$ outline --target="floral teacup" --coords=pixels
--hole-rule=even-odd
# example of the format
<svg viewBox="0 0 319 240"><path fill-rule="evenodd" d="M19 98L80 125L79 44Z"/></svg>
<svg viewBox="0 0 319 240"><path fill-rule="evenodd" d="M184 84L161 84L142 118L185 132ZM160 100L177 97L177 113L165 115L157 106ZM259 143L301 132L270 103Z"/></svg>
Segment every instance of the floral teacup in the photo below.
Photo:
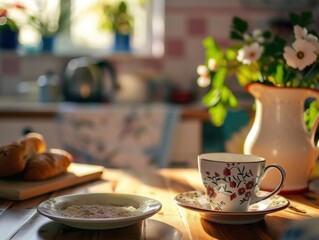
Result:
<svg viewBox="0 0 319 240"><path fill-rule="evenodd" d="M283 186L285 177L285 172L282 167L274 164L265 167L265 159L261 157L250 155L227 153L206 153L198 156L198 162L199 172L201 176L207 197L213 210L236 212L240 212L247 211L250 205L266 199L278 193ZM266 172L271 169L277 169L281 177L277 187L271 192L262 196L258 195L259 191L259 185Z"/></svg>

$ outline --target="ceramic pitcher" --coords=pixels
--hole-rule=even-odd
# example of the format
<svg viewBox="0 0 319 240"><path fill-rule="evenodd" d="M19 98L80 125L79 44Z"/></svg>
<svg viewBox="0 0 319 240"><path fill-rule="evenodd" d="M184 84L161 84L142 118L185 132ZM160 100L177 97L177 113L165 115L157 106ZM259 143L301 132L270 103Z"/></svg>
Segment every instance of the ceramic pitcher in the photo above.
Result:
<svg viewBox="0 0 319 240"><path fill-rule="evenodd" d="M303 117L304 111L304 107L306 99L313 98L319 100L319 92L313 89L299 88L285 88L268 86L258 83L248 84L246 90L255 97L256 109L255 118L251 129L248 134L244 143L244 153L256 155L264 157L267 165L272 164L278 164L283 167L286 172L286 179L282 192L299 191L307 189L309 176L315 165L319 152L319 148L315 142L315 135L319 121L316 119L313 129L308 132ZM279 177L275 172L271 173L274 176L265 178L260 187L265 190L271 190L275 187Z"/></svg>

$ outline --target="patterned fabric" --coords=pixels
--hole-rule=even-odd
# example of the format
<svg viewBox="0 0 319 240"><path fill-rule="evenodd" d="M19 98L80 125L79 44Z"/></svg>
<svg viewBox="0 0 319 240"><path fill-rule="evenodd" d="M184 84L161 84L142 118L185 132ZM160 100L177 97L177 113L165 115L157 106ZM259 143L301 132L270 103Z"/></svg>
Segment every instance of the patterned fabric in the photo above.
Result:
<svg viewBox="0 0 319 240"><path fill-rule="evenodd" d="M138 168L147 166L160 167L164 167L168 165L172 137L178 121L180 109L175 106L160 104L130 105L81 105L64 104L60 107L57 120L60 139L65 149L73 154L76 162L102 165L107 167Z"/></svg>

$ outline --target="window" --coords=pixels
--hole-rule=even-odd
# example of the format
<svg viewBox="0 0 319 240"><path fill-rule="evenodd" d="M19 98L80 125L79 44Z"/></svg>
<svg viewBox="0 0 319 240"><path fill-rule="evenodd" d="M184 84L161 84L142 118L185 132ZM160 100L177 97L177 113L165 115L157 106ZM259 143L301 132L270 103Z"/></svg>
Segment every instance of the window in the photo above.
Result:
<svg viewBox="0 0 319 240"><path fill-rule="evenodd" d="M40 16L44 19L49 17L57 16L60 8L63 13L63 17L68 16L67 26L58 35L56 39L54 53L60 55L81 55L85 54L94 55L104 55L113 54L114 33L110 30L102 30L99 25L100 17L96 5L102 1L114 4L118 4L120 0L93 0L89 1L77 0L20 0L21 4L25 5L30 11L38 14L41 12ZM125 2L127 3L127 8L133 19L133 33L131 37L131 53L134 55L159 57L163 55L164 51L164 46L163 42L164 34L164 0L130 0ZM20 41L22 48L29 52L37 48L41 40L41 34L33 27L29 25L22 28L20 34ZM21 14L20 21L26 21ZM51 22L57 22L57 19L51 18Z"/></svg>

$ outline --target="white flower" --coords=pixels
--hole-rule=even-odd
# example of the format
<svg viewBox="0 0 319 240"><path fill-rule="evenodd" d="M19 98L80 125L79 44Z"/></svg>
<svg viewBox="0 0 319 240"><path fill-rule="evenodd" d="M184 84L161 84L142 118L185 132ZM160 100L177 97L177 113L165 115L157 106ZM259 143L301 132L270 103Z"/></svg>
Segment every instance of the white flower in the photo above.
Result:
<svg viewBox="0 0 319 240"><path fill-rule="evenodd" d="M197 80L197 85L200 87L204 88L209 86L211 82L211 79L207 76L200 76Z"/></svg>
<svg viewBox="0 0 319 240"><path fill-rule="evenodd" d="M251 41L252 39L251 35L247 33L244 33L243 35L243 39L246 41Z"/></svg>
<svg viewBox="0 0 319 240"><path fill-rule="evenodd" d="M237 60L243 63L244 64L250 64L260 58L263 52L264 48L261 46L256 42L250 45L246 45L238 51Z"/></svg>
<svg viewBox="0 0 319 240"><path fill-rule="evenodd" d="M263 43L265 40L262 34L262 31L259 29L255 29L255 31L254 29L252 33L253 39L254 39L258 42L261 43Z"/></svg>
<svg viewBox="0 0 319 240"><path fill-rule="evenodd" d="M199 78L197 80L197 84L198 86L203 88L209 86L209 85L211 82L209 71L206 65L199 65L197 68L197 73L199 76Z"/></svg>
<svg viewBox="0 0 319 240"><path fill-rule="evenodd" d="M208 69L212 71L216 71L217 69L217 63L215 59L214 58L210 58L208 61Z"/></svg>
<svg viewBox="0 0 319 240"><path fill-rule="evenodd" d="M209 72L207 67L204 65L199 65L197 68L197 74L201 76L206 75L208 75Z"/></svg>
<svg viewBox="0 0 319 240"><path fill-rule="evenodd" d="M300 27L299 25L295 25L294 27L294 31L295 37L297 40L303 39L306 40L312 44L315 48L315 52L318 53L319 53L319 45L318 38L314 35L307 32L309 31L305 28Z"/></svg>
<svg viewBox="0 0 319 240"><path fill-rule="evenodd" d="M296 25L294 26L294 30L295 38L298 39L305 39L306 35L307 37L308 32L306 28L303 28L298 25Z"/></svg>
<svg viewBox="0 0 319 240"><path fill-rule="evenodd" d="M296 40L297 39L303 39L311 41L318 41L318 38L314 35L309 33L308 35L308 30L305 28L300 27L299 25L295 25L294 28L294 32Z"/></svg>
<svg viewBox="0 0 319 240"><path fill-rule="evenodd" d="M315 55L315 50L316 50L313 44L312 44L308 41L304 39L297 39L294 43L293 41L292 47L288 46L287 45L284 49L284 53L283 55L287 63L287 65L293 68L298 68L299 70L303 70L306 66L310 65L316 61L317 57L316 53Z"/></svg>

